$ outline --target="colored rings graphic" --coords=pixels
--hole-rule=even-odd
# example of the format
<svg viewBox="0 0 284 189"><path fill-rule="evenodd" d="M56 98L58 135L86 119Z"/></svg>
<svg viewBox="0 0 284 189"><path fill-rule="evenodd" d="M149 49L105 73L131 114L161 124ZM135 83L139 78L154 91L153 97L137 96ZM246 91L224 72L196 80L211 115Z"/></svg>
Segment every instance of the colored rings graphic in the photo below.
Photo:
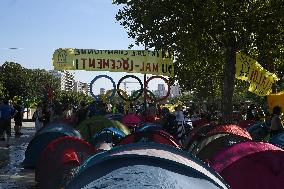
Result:
<svg viewBox="0 0 284 189"><path fill-rule="evenodd" d="M151 80L159 78L160 79L165 80L163 81L167 84L168 88L166 95L165 95L160 98L154 98L150 96L148 92L146 93L146 97L156 102L159 102L165 100L170 94L170 87L168 79L165 78L161 76L153 76L149 78L146 82L146 89L148 85Z"/></svg>
<svg viewBox="0 0 284 189"><path fill-rule="evenodd" d="M95 82L96 81L101 78L105 78L110 80L112 82L113 88L114 89L109 97L107 97L109 101L110 100L115 96L116 89L116 85L113 79L110 77L106 75L100 75L98 76L97 76L91 81L90 86L90 93L92 96L93 97L98 101L100 101L100 98L93 93L93 85Z"/></svg>
<svg viewBox="0 0 284 189"><path fill-rule="evenodd" d="M124 80L128 78L132 78L137 80L139 82L140 86L140 90L137 90L140 92L135 96L132 94L130 97L126 98L122 95L121 90L119 90L117 92L118 94L123 100L128 101L134 101L138 99L142 94L144 89L143 88L143 84L141 80L137 77L133 75L127 75L123 77L118 81L117 88L118 90L120 86L120 85L122 82Z"/></svg>
<svg viewBox="0 0 284 189"><path fill-rule="evenodd" d="M159 102L165 100L170 94L170 87L168 79L165 78L161 76L153 76L147 79L144 87L142 81L137 77L133 75L127 75L121 78L116 85L112 78L106 75L100 75L98 76L97 76L91 81L90 86L90 92L93 97L98 101L103 100L101 101L105 102L114 98L116 91L118 95L118 96L127 102L135 101L141 97L144 91L145 86L147 93L145 94L147 99L149 99L154 102ZM166 95L163 96L159 98L154 95L151 91L147 89L150 81L154 80L152 79L162 79L168 85L167 90L168 88ZM103 96L102 94L101 98L93 93L93 85L99 78L104 78L108 79L112 82L113 88L114 89L108 90ZM139 89L135 91L129 96L124 90L120 89L120 86L123 81L128 78L132 78L136 80L137 80L140 85L140 89Z"/></svg>

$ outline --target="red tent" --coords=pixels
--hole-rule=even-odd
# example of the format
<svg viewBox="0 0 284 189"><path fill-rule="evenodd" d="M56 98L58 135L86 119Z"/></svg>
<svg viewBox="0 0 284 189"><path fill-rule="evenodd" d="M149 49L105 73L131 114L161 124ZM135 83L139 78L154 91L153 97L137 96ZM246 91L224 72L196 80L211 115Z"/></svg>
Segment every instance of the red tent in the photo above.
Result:
<svg viewBox="0 0 284 189"><path fill-rule="evenodd" d="M222 150L216 155L211 159L210 163L211 167L215 169L229 184L233 189L283 189L284 179L284 150L273 145L268 143L258 142L242 142L234 145L228 148Z"/></svg>
<svg viewBox="0 0 284 189"><path fill-rule="evenodd" d="M122 123L125 125L130 126L128 127L133 127L142 122L141 117L135 114L129 114L125 115L122 119Z"/></svg>
<svg viewBox="0 0 284 189"><path fill-rule="evenodd" d="M242 136L251 140L252 140L252 138L247 130L244 129L236 125L232 125L232 124L230 125L225 125L217 126L209 132L208 132L207 136L209 136L221 133L227 133L234 134L240 136Z"/></svg>
<svg viewBox="0 0 284 189"><path fill-rule="evenodd" d="M57 139L52 142L46 147L42 153L37 165L35 178L39 183L39 187L43 189L60 188L64 182L64 175L67 175L73 171L71 170L78 166L86 159L90 156L96 153L96 149L91 146L90 144L83 140L78 138L68 136L66 137L62 137Z"/></svg>
<svg viewBox="0 0 284 189"><path fill-rule="evenodd" d="M162 130L144 130L146 131L141 131L133 133L127 136L120 141L117 145L122 145L134 143L139 142L152 142L170 145L175 147L180 148L180 146L179 142L176 141L173 136Z"/></svg>

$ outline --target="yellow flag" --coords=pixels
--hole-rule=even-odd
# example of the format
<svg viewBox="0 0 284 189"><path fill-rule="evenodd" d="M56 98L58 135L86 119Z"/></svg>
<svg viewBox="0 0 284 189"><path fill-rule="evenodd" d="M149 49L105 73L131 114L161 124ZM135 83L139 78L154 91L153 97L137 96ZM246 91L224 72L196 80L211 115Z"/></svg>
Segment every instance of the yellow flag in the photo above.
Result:
<svg viewBox="0 0 284 189"><path fill-rule="evenodd" d="M236 56L236 73L235 77L238 79L244 80L250 82L250 84L249 91L254 93L260 96L265 96L271 93L271 88L274 82L275 82L280 79L275 75L276 74L271 73L266 70L255 60L241 53L237 53Z"/></svg>

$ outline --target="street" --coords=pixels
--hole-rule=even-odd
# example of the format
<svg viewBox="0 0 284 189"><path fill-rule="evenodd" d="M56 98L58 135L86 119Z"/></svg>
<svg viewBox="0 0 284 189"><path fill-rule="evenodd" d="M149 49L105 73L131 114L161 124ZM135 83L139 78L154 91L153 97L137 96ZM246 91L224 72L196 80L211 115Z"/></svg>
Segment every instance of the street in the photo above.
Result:
<svg viewBox="0 0 284 189"><path fill-rule="evenodd" d="M34 170L25 170L21 164L24 159L25 150L29 142L32 138L34 134L35 130L33 122L24 122L23 124L22 131L23 135L18 138L15 138L13 128L12 128L12 136L10 140L10 146L8 149L6 146L6 142L2 141L0 143L0 189L8 189L12 188L17 189L37 189L36 184L34 180ZM12 127L13 127L14 123L12 123Z"/></svg>

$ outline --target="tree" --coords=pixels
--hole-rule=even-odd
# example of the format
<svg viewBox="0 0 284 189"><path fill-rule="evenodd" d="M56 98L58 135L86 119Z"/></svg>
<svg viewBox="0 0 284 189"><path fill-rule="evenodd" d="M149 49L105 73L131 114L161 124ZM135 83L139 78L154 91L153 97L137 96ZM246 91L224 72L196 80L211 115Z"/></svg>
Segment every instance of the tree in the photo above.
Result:
<svg viewBox="0 0 284 189"><path fill-rule="evenodd" d="M209 63L212 68L219 66L219 62L212 61L212 55L217 55L217 57L223 57L219 61L223 62L222 67L222 111L224 115L225 122L230 122L232 113L232 100L235 83L235 74L236 52L240 50L249 54L259 47L264 47L274 52L279 52L282 44L284 44L283 15L284 2L280 1L248 1L250 0L240 1L235 0L227 1L194 1L182 0L178 1L172 0L131 0L116 0L113 2L119 5L124 4L125 6L119 10L116 18L128 31L128 35L135 39L136 44L147 44L148 47L158 49L173 50L178 60L179 56L194 57L187 62L194 65ZM200 57L206 61L199 61ZM182 66L185 63L181 62Z"/></svg>
<svg viewBox="0 0 284 189"><path fill-rule="evenodd" d="M7 93L6 96L11 99L15 96L21 96L26 97L28 94L28 88L29 90L28 81L28 74L27 69L24 68L19 64L12 62L5 62L0 68L0 72L2 79L4 88L5 88Z"/></svg>
<svg viewBox="0 0 284 189"><path fill-rule="evenodd" d="M22 98L25 101L34 103L35 102L40 101L47 97L48 89L49 88L55 91L55 92L59 90L60 83L59 79L50 74L45 70L41 70L37 69L33 70L24 68L20 64L12 62L5 62L0 68L0 91L4 91L4 96L10 99L12 99L17 96ZM2 86L3 90L1 90L1 82L3 87Z"/></svg>

